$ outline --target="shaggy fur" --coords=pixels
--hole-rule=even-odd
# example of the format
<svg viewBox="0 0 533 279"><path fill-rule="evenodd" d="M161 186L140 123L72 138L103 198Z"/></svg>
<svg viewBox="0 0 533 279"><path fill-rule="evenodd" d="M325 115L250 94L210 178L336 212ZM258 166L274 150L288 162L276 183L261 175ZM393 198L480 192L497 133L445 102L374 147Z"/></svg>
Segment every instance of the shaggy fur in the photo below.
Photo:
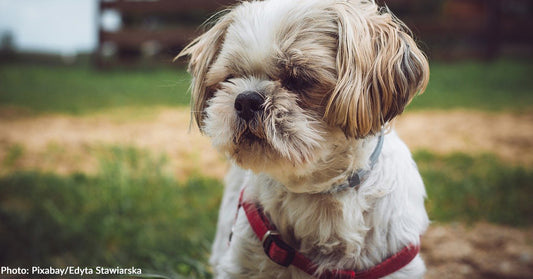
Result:
<svg viewBox="0 0 533 279"><path fill-rule="evenodd" d="M373 1L347 0L269 0L242 3L220 14L212 28L192 42L179 56L190 56L189 70L193 76L192 89L193 115L202 132L211 138L214 146L232 162L232 168L228 174L211 259L217 278L310 278L298 268L279 266L268 259L242 211L235 217L240 188L246 186L245 199L260 204L285 241L319 265L317 273L330 269L347 269L362 270L371 268L410 243L416 244L429 223L424 207L425 190L416 166L407 148L392 129L385 135L383 149L368 178L356 189L330 191L347 180L354 171L369 168L369 158L377 143L377 133L399 114L414 96L425 89L429 72L426 58L418 48L405 27L385 9L378 7ZM247 91L257 92L265 101L249 121L239 117L235 107L236 96ZM422 278L425 269L421 257L417 256L412 262L388 278ZM232 225L235 230L231 244L227 244Z"/></svg>

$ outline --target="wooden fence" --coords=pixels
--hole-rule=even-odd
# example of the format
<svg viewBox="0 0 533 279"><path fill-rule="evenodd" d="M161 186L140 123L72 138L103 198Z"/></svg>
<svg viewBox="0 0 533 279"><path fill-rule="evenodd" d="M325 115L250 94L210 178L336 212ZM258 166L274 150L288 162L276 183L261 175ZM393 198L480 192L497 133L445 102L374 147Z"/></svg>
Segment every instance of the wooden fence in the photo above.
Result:
<svg viewBox="0 0 533 279"><path fill-rule="evenodd" d="M200 24L217 11L236 2L235 0L167 0L135 1L119 0L111 1L99 0L98 25L98 45L95 57L96 65L101 68L119 64L158 63L170 63L172 59L179 51L183 47L194 38L200 34ZM111 11L120 16L121 24L120 29L110 31L103 28L101 20L104 13Z"/></svg>
<svg viewBox="0 0 533 279"><path fill-rule="evenodd" d="M503 55L525 56L533 57L533 1L529 0L393 0L384 0L387 4L412 30L418 39L423 42L423 46L430 57L442 59L493 59Z"/></svg>
<svg viewBox="0 0 533 279"><path fill-rule="evenodd" d="M410 27L424 49L432 58L445 59L477 58L484 59L492 59L504 54L512 54L532 56L533 36L533 0L376 0L381 4L385 4ZM122 64L135 64L144 62L169 63L184 45L200 33L198 26L212 14L222 8L236 3L236 0L168 0L134 1L119 0L111 1L99 0L99 17L107 11L113 11L121 17L121 29L112 31L102 29L99 18L98 47L95 63L100 67Z"/></svg>

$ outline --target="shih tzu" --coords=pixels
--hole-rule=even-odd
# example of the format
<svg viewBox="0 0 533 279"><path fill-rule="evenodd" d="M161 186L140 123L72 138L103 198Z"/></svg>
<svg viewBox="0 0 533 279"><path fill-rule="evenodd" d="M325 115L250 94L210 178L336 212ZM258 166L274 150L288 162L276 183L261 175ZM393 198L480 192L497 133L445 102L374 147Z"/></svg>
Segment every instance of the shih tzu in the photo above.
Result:
<svg viewBox="0 0 533 279"><path fill-rule="evenodd" d="M420 236L430 223L424 207L425 189L420 175L407 147L390 127L390 121L400 114L413 97L424 90L428 80L429 71L427 59L417 46L406 27L386 9L369 0L267 0L243 2L219 14L213 26L184 49L177 57L190 57L189 70L192 75L192 110L194 118L203 133L210 137L214 146L228 157L232 165L225 182L226 186L219 215L218 226L210 261L218 278L422 278L426 269L419 254Z"/></svg>

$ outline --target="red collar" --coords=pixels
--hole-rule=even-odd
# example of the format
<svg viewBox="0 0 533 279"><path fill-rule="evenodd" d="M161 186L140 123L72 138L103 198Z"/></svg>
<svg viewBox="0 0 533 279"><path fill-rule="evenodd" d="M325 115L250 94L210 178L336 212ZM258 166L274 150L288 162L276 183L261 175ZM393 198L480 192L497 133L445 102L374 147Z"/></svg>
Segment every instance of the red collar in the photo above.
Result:
<svg viewBox="0 0 533 279"><path fill-rule="evenodd" d="M311 275L315 275L317 269L315 264L302 254L283 241L279 234L273 225L271 225L268 219L263 213L262 208L256 204L243 201L244 188L240 193L239 208L242 207L253 230L258 238L262 243L266 255L274 262L285 267L292 265ZM332 278L339 279L367 279L380 278L391 274L397 271L412 261L419 252L420 246L411 244L395 254L391 256L379 264L367 270L362 271L346 270L329 270L319 275L319 279L328 279Z"/></svg>

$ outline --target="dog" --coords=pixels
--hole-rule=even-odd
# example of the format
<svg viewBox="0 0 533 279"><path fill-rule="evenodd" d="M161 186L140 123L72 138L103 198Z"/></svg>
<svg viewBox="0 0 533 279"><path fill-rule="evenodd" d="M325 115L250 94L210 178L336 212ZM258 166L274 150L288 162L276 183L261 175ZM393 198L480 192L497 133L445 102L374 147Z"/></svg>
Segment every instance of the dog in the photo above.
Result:
<svg viewBox="0 0 533 279"><path fill-rule="evenodd" d="M423 92L429 80L428 60L418 47L407 27L387 9L370 0L266 0L240 3L215 16L212 27L185 47L177 58L188 57L191 76L192 115L200 130L211 139L215 148L227 156L232 165L225 180L225 186L210 263L217 278L422 278L426 267L419 254L420 238L430 223L424 207L425 191L422 179L408 149L392 128L391 121L401 113L414 96Z"/></svg>

